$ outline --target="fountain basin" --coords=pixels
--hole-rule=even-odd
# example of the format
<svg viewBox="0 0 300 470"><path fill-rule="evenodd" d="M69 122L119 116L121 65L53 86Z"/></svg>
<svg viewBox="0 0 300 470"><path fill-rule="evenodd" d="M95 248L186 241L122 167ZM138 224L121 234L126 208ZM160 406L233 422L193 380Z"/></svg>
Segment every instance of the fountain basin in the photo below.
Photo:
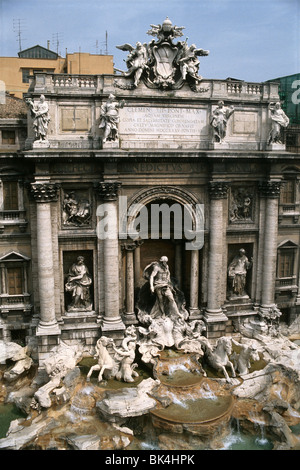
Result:
<svg viewBox="0 0 300 470"><path fill-rule="evenodd" d="M168 407L159 409L151 410L150 413L152 421L154 427L166 431L176 433L180 433L187 431L193 434L207 437L212 436L217 432L222 434L222 430L226 427L231 417L234 404L234 398L230 395L225 396L220 396L213 399L202 398L192 399L188 399L181 404L175 403L170 404Z"/></svg>
<svg viewBox="0 0 300 470"><path fill-rule="evenodd" d="M195 355L178 353L172 350L165 350L160 353L160 356L154 368L154 373L161 383L169 387L174 388L186 389L197 386L202 382L203 378L200 367Z"/></svg>

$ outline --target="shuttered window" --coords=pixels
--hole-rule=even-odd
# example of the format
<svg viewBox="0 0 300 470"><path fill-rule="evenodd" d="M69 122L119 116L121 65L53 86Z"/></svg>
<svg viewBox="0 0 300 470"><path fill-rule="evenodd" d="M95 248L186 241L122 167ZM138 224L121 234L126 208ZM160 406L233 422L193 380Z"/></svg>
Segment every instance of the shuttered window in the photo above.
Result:
<svg viewBox="0 0 300 470"><path fill-rule="evenodd" d="M2 130L2 144L10 145L14 145L16 140L15 137L15 131L9 130Z"/></svg>
<svg viewBox="0 0 300 470"><path fill-rule="evenodd" d="M18 182L14 181L6 181L4 182L3 183L3 206L4 210L17 210L19 209L18 202Z"/></svg>
<svg viewBox="0 0 300 470"><path fill-rule="evenodd" d="M292 277L294 273L293 274L294 260L294 250L280 250L279 254L278 255L278 277L281 278L288 277Z"/></svg>
<svg viewBox="0 0 300 470"><path fill-rule="evenodd" d="M8 291L9 296L10 295L17 295L22 294L22 268L20 267L10 267L12 268L7 268Z"/></svg>
<svg viewBox="0 0 300 470"><path fill-rule="evenodd" d="M283 204L291 204L295 202L295 184L293 180L286 180L284 184L281 191L281 195L280 197L281 201L279 201Z"/></svg>

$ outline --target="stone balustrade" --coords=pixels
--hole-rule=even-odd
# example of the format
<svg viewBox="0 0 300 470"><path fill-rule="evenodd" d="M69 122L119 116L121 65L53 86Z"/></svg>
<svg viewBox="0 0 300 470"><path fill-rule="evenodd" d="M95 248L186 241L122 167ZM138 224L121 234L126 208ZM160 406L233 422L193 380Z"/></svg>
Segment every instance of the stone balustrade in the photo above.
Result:
<svg viewBox="0 0 300 470"><path fill-rule="evenodd" d="M56 74L52 76L52 81L55 88L80 88L95 89L97 86L97 78L93 75L83 75L63 74Z"/></svg>
<svg viewBox="0 0 300 470"><path fill-rule="evenodd" d="M68 91L84 91L85 94L98 92L105 93L111 93L115 87L115 93L126 96L131 91L124 89L124 75L97 75L61 74L43 73L36 73L32 80L30 90L39 93L55 92L59 94ZM248 101L262 99L269 99L273 101L278 99L278 84L270 82L258 83L248 82L240 80L224 80L204 79L199 84L200 90L195 94L195 98L203 97L207 98L228 100L233 99L239 99L241 96ZM185 95L184 87L173 92L178 96ZM139 88L136 88L136 94L140 93ZM141 86L141 94L143 88Z"/></svg>

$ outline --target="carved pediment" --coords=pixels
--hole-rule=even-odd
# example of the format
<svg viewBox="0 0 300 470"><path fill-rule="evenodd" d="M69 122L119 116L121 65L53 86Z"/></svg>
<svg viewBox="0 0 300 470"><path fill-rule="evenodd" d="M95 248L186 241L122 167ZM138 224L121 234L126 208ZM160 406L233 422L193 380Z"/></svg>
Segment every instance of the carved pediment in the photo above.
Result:
<svg viewBox="0 0 300 470"><path fill-rule="evenodd" d="M297 249L298 247L298 245L294 242L293 241L288 239L289 240L285 240L278 244L277 248L280 249Z"/></svg>
<svg viewBox="0 0 300 470"><path fill-rule="evenodd" d="M22 254L15 251L10 251L10 252L0 257L0 262L22 262L26 261L26 262L30 261L30 258Z"/></svg>

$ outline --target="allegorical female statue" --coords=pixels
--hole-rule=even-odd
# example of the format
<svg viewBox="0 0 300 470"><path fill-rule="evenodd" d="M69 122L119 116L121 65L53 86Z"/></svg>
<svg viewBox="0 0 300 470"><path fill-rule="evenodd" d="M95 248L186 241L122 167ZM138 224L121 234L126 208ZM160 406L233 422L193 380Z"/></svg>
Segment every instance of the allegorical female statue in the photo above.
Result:
<svg viewBox="0 0 300 470"><path fill-rule="evenodd" d="M270 103L269 108L272 124L271 130L269 136L268 144L273 143L277 143L282 144L281 130L289 125L289 119L281 108L281 106L279 102L276 103Z"/></svg>
<svg viewBox="0 0 300 470"><path fill-rule="evenodd" d="M218 106L214 111L211 118L210 123L214 129L215 141L221 143L224 139L226 135L227 128L227 124L229 117L233 114L234 110L233 106L229 107L225 107L223 101L219 101Z"/></svg>
<svg viewBox="0 0 300 470"><path fill-rule="evenodd" d="M33 117L33 129L35 133L35 140L40 141L38 142L43 142L47 141L48 126L50 119L49 112L49 108L44 95L41 95L39 101L35 106L31 99L26 99L26 103L29 105L32 117Z"/></svg>
<svg viewBox="0 0 300 470"><path fill-rule="evenodd" d="M238 296L242 296L247 295L245 291L246 279L247 272L252 266L252 258L250 262L245 254L245 250L243 248L239 250L239 252L234 258L228 268L228 275L229 283L230 295Z"/></svg>
<svg viewBox="0 0 300 470"><path fill-rule="evenodd" d="M91 310L92 306L90 292L90 287L92 283L92 279L90 275L87 267L84 262L84 257L80 255L77 259L77 262L72 265L69 271L67 281L65 285L65 290L72 293L72 303L68 306L68 310Z"/></svg>
<svg viewBox="0 0 300 470"><path fill-rule="evenodd" d="M124 108L124 99L118 102L113 94L110 94L106 103L101 106L101 119L100 123L99 128L103 128L104 132L103 139L104 144L107 140L114 141L117 139L118 135L119 113L119 108Z"/></svg>

